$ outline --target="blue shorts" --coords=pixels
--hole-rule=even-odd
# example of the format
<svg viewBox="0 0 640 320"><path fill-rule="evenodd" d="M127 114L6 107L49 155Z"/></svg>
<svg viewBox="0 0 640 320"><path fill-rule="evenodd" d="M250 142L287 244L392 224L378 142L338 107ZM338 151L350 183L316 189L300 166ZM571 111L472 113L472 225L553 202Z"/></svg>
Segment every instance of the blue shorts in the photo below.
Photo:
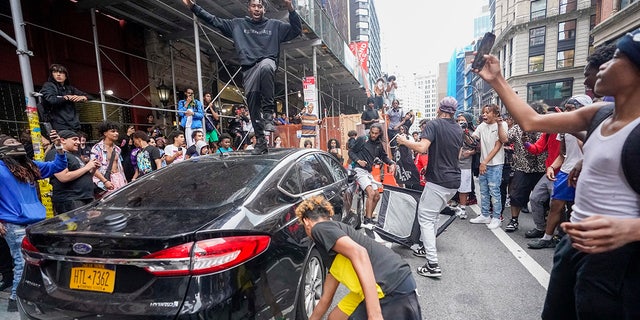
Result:
<svg viewBox="0 0 640 320"><path fill-rule="evenodd" d="M568 174L561 171L560 170L556 176L554 184L553 194L552 194L551 198L557 200L570 201L574 201L575 195L575 188L568 185Z"/></svg>

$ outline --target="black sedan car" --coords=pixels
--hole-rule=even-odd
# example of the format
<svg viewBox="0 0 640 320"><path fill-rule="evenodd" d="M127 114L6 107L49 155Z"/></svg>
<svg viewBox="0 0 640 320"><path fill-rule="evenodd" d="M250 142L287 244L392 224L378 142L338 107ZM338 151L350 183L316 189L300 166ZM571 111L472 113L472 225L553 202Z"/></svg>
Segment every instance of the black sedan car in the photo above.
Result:
<svg viewBox="0 0 640 320"><path fill-rule="evenodd" d="M341 213L348 182L347 171L329 154L318 150L304 149L274 149L266 155L254 156L244 153L233 153L227 156L204 156L172 165L154 172L92 204L33 225L29 228L23 242L23 252L26 260L24 274L18 290L18 304L22 317L28 319L307 319L320 296L325 275L325 265L293 213L297 205L308 196L322 194L334 204L336 213Z"/></svg>

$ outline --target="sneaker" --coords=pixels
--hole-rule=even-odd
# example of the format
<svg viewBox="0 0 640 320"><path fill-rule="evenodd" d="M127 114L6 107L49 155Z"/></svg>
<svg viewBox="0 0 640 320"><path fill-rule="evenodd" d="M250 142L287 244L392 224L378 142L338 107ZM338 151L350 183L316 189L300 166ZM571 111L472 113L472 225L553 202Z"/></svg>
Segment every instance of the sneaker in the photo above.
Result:
<svg viewBox="0 0 640 320"><path fill-rule="evenodd" d="M517 230L518 230L519 225L518 220L512 218L506 227L505 226L505 231L508 232L513 232Z"/></svg>
<svg viewBox="0 0 640 320"><path fill-rule="evenodd" d="M539 239L533 240L527 243L527 246L531 249L556 248L555 247L557 243L556 241L553 237L552 239L548 240Z"/></svg>
<svg viewBox="0 0 640 320"><path fill-rule="evenodd" d="M455 200L450 200L448 204L448 206L453 207L457 207L459 203Z"/></svg>
<svg viewBox="0 0 640 320"><path fill-rule="evenodd" d="M417 273L420 275L427 277L441 277L441 270L438 264L427 263L422 266L417 268Z"/></svg>
<svg viewBox="0 0 640 320"><path fill-rule="evenodd" d="M480 215L477 217L469 220L470 223L477 224L488 224L491 222L491 218L490 217L486 217L482 215Z"/></svg>
<svg viewBox="0 0 640 320"><path fill-rule="evenodd" d="M12 299L9 299L8 301L7 312L16 312L18 311L17 306L17 304L16 300Z"/></svg>
<svg viewBox="0 0 640 320"><path fill-rule="evenodd" d="M546 231L539 230L535 228L525 232L525 238L541 238L544 236L545 232Z"/></svg>
<svg viewBox="0 0 640 320"><path fill-rule="evenodd" d="M275 131L274 121L273 117L273 113L263 113L264 129L264 131L273 132Z"/></svg>
<svg viewBox="0 0 640 320"><path fill-rule="evenodd" d="M510 199L508 196L505 201L504 207L506 207L504 208L510 207Z"/></svg>
<svg viewBox="0 0 640 320"><path fill-rule="evenodd" d="M371 225L373 224L373 220L372 218L364 217L363 220L363 224Z"/></svg>
<svg viewBox="0 0 640 320"><path fill-rule="evenodd" d="M454 210L457 217L464 220L465 219L468 217L465 209L464 209L459 206L453 209Z"/></svg>
<svg viewBox="0 0 640 320"><path fill-rule="evenodd" d="M253 150L251 150L251 154L254 155L266 154L268 151L268 145L266 139L263 137L259 138L258 139L256 145L255 145Z"/></svg>
<svg viewBox="0 0 640 320"><path fill-rule="evenodd" d="M426 257L426 252L424 246L420 245L419 247L412 249L413 253L414 256L419 257Z"/></svg>
<svg viewBox="0 0 640 320"><path fill-rule="evenodd" d="M492 218L487 226L490 229L495 229L500 227L502 222L500 219L496 218Z"/></svg>

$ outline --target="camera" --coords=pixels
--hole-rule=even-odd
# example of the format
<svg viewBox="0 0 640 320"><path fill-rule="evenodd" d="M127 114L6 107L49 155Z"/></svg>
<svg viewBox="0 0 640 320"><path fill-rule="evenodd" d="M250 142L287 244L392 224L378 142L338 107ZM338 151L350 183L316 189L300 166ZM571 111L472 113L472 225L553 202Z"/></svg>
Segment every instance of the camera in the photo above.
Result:
<svg viewBox="0 0 640 320"><path fill-rule="evenodd" d="M182 147L178 147L178 151L182 151Z"/></svg>
<svg viewBox="0 0 640 320"><path fill-rule="evenodd" d="M459 122L460 127L463 129L467 129L468 127L468 123L466 122Z"/></svg>

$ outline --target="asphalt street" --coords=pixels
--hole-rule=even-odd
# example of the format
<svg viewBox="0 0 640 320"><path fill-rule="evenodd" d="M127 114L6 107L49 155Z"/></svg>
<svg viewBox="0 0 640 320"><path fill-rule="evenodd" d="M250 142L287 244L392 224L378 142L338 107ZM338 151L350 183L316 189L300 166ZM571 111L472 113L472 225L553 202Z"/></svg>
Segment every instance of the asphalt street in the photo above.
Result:
<svg viewBox="0 0 640 320"><path fill-rule="evenodd" d="M509 216L507 212L501 229L490 230L484 225L471 224L466 220L456 220L437 239L439 262L443 273L440 279L427 278L414 273L418 286L419 298L424 319L507 319L511 320L526 319L539 319L544 301L549 272L552 266L553 249L532 250L527 248L524 233L534 226L530 214L522 213L520 217L520 229L513 233L505 233L503 229ZM410 249L394 244L387 244L410 264L413 270L425 263L424 258L414 257ZM0 292L0 320L19 320L18 313L6 313L8 292ZM475 217L479 211L478 205L466 207L470 218ZM335 302L347 291L340 289L336 297Z"/></svg>

